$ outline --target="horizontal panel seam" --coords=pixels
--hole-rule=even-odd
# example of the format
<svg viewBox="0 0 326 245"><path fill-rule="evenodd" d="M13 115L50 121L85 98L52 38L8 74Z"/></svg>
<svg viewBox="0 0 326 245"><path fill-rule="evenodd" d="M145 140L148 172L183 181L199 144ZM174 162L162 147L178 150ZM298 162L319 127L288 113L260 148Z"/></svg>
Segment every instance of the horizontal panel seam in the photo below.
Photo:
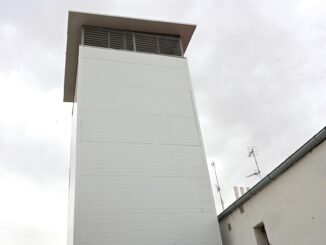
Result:
<svg viewBox="0 0 326 245"><path fill-rule="evenodd" d="M195 119L195 115L193 116L185 116L169 115L151 114L143 113L139 113L125 112L121 112L106 110L88 110L81 107L83 106L80 106L80 113L81 111L86 112L108 112L110 114L117 114L132 115L147 116L154 117L158 117L175 118L193 119Z"/></svg>
<svg viewBox="0 0 326 245"><path fill-rule="evenodd" d="M196 146L198 147L202 145L200 144L186 144L168 143L160 143L146 142L128 141L118 141L100 140L91 140L79 139L75 141L81 143L87 143L95 142L93 143L102 142L113 143L130 144L135 144L152 145L166 145L183 146Z"/></svg>
<svg viewBox="0 0 326 245"><path fill-rule="evenodd" d="M91 82L90 80L85 80L87 79L83 80L83 82L86 84L79 84L79 88L83 87L87 88L88 87L97 87L99 86L94 86L95 84L98 85L110 87L116 87L127 88L138 89L151 90L170 91L181 93L184 93L191 94L190 86L188 89L184 90L169 89L159 88L148 87L138 86L132 86L118 85L110 83L105 83L105 79L102 83L102 81ZM88 81L90 83L85 83Z"/></svg>
<svg viewBox="0 0 326 245"><path fill-rule="evenodd" d="M149 66L159 67L163 67L171 69L180 70L182 70L187 71L187 67L179 67L164 65L159 65L147 63L136 62L126 61L110 59L98 58L91 57L85 56L83 56L82 59L94 60L98 60L108 62L122 63L129 64L137 64Z"/></svg>

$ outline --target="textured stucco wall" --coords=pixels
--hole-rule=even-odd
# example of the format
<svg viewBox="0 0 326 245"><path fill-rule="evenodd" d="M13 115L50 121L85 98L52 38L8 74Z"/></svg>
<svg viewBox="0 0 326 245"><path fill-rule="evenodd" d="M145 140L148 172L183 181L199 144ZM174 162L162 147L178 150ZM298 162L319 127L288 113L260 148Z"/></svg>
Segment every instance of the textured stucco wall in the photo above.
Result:
<svg viewBox="0 0 326 245"><path fill-rule="evenodd" d="M326 204L326 180L325 176L326 170L326 143L325 141L309 153L300 160L293 166L248 201L243 206L245 211L242 215L238 209L219 222L224 245L253 245L257 244L254 233L253 227L262 222L264 222L270 243L274 245L280 244L303 245L311 244L318 245L326 245L326 214L325 210ZM228 229L228 223L232 228L231 232Z"/></svg>

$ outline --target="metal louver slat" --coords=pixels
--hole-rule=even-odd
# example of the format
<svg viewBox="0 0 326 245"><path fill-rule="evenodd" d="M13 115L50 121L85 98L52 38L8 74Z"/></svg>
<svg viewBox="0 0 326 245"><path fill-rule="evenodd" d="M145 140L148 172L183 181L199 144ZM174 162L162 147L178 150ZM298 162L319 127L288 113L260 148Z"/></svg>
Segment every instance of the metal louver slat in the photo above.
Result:
<svg viewBox="0 0 326 245"><path fill-rule="evenodd" d="M108 48L140 52L150 53L164 55L179 56L183 56L179 38L177 37L166 36L151 34L118 30L111 29L102 27L88 26L84 26L83 37L83 44L85 45Z"/></svg>
<svg viewBox="0 0 326 245"><path fill-rule="evenodd" d="M115 49L123 49L123 34L121 33L114 32L110 31L109 33L109 37L110 41L108 42L110 42L109 47Z"/></svg>
<svg viewBox="0 0 326 245"><path fill-rule="evenodd" d="M84 27L84 43L85 45L103 47L108 47L108 31L106 28L96 27L90 27L86 26L88 27Z"/></svg>
<svg viewBox="0 0 326 245"><path fill-rule="evenodd" d="M179 40L177 39L173 39L159 38L158 42L159 44L160 53L163 54L178 56L181 56L182 54Z"/></svg>
<svg viewBox="0 0 326 245"><path fill-rule="evenodd" d="M136 51L141 52L153 53L158 54L158 50L157 37L150 35L135 34L135 37Z"/></svg>
<svg viewBox="0 0 326 245"><path fill-rule="evenodd" d="M125 38L126 42L126 46L125 46L127 50L133 51L134 49L133 34L131 33L126 33L125 37L126 39Z"/></svg>
<svg viewBox="0 0 326 245"><path fill-rule="evenodd" d="M133 43L133 37L132 33L125 32L121 32L110 30L109 31L109 37L110 43L109 47L115 49L121 49L133 51L134 50Z"/></svg>

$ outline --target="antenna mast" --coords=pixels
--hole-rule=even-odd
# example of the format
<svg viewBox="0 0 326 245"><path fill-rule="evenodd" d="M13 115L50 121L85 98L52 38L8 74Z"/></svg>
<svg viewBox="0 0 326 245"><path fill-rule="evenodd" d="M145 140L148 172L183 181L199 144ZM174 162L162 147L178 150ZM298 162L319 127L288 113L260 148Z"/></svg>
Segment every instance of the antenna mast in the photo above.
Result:
<svg viewBox="0 0 326 245"><path fill-rule="evenodd" d="M213 163L212 161L211 165L214 169L214 171L216 179L216 185L217 191L219 195L222 208L223 212L225 210L224 203L221 192L221 190L218 179L216 169L214 161Z"/></svg>
<svg viewBox="0 0 326 245"><path fill-rule="evenodd" d="M250 177L255 175L259 177L261 180L261 172L256 158L256 154L255 150L256 151L255 147L248 147L248 152L249 150L248 157L253 157L256 165L256 172L255 172L252 174L246 177Z"/></svg>

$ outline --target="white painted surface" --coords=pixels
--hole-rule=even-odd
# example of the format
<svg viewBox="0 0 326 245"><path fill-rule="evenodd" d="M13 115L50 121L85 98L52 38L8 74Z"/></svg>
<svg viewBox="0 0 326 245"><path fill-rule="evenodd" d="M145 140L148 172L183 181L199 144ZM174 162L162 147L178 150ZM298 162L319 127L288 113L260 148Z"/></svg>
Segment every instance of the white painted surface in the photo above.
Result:
<svg viewBox="0 0 326 245"><path fill-rule="evenodd" d="M235 199L237 200L240 196L239 194L239 190L237 186L234 186Z"/></svg>
<svg viewBox="0 0 326 245"><path fill-rule="evenodd" d="M101 244L128 245L221 245L220 236L208 173L194 102L186 59L164 56L81 46L79 53L77 100L78 104L77 128L76 145L76 178L72 181L76 182L75 195L75 209L69 214L74 213L74 242L68 244L81 245L97 245Z"/></svg>
<svg viewBox="0 0 326 245"><path fill-rule="evenodd" d="M259 223L264 222L269 242L274 245L281 245L285 244L298 245L326 245L326 214L325 210L326 204L326 197L325 193L326 181L325 175L326 171L326 141L317 147L284 173L249 200L243 206L245 211L242 215L238 209L219 222L224 245L253 245L257 244L254 232L254 227ZM232 228L231 232L228 229L228 223Z"/></svg>
<svg viewBox="0 0 326 245"><path fill-rule="evenodd" d="M69 181L69 194L68 213L69 211L68 220L67 245L68 244L69 245L73 244L74 223L75 209L75 203L76 171L76 153L77 141L76 143L77 137L77 104L74 104L72 120L71 141L70 160Z"/></svg>

